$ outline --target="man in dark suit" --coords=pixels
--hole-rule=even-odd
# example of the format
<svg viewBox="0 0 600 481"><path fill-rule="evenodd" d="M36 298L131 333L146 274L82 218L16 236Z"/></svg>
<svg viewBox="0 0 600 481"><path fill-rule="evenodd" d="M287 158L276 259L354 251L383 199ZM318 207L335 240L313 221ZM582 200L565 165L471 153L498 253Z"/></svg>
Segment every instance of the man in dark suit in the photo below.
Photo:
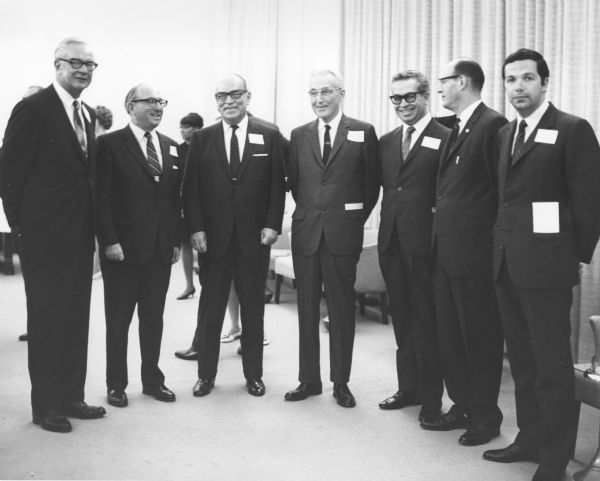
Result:
<svg viewBox="0 0 600 481"><path fill-rule="evenodd" d="M600 148L593 130L587 121L559 110L546 100L550 71L541 53L528 49L519 49L504 60L503 75L507 97L517 112L517 118L500 130L499 201L498 215L494 229L494 273L499 304L515 388L518 434L513 444L506 448L484 452L484 459L499 462L537 460L540 464L533 481L562 480L576 432L573 367L570 345L570 312L572 301L572 287L579 282L579 262L590 263L600 232Z"/></svg>
<svg viewBox="0 0 600 481"><path fill-rule="evenodd" d="M211 393L217 372L221 331L232 281L238 294L241 310L242 333L241 338L243 369L248 393L255 396L264 396L265 386L262 380L264 289L267 274L270 245L275 242L281 229L285 199L283 167L282 136L277 128L246 114L251 95L244 79L238 75L228 75L217 82L215 97L222 121L195 133L192 138L188 156L188 168L184 188L184 213L193 248L206 255L204 269L205 280L202 287L198 315L198 380L193 389L194 396L203 396Z"/></svg>
<svg viewBox="0 0 600 481"><path fill-rule="evenodd" d="M321 287L325 287L329 318L330 358L330 379L334 384L333 394L340 406L354 408L356 401L348 386L351 368L355 326L355 297L354 286L357 264L362 247L364 224L377 200L379 189L377 168L378 142L373 125L344 116L341 108L345 93L342 77L330 71L320 71L312 73L309 84L309 97L317 119L292 131L290 149L289 183L296 205L292 218L292 251L298 298L300 368L299 373L299 386L285 395L287 401L297 401L322 392L319 357L319 330Z"/></svg>
<svg viewBox="0 0 600 481"><path fill-rule="evenodd" d="M507 121L502 115L486 106L480 99L485 76L479 64L471 60L460 59L451 62L442 70L439 89L444 107L456 112L457 121L441 156L438 178L436 206L433 228L434 262L434 286L440 353L446 387L449 395L454 404L447 413L422 424L423 429L435 430L468 429L458 440L461 445L472 446L486 443L499 434L503 415L497 405L502 371L503 339L492 276L492 230L497 208L497 132Z"/></svg>
<svg viewBox="0 0 600 481"><path fill-rule="evenodd" d="M120 407L128 405L125 389L128 383L127 364L128 331L136 305L138 311L140 344L142 364L141 371L143 393L154 396L158 401L175 402L175 394L164 385L165 377L158 365L162 335L164 305L170 279L171 265L178 260L181 229L180 177L183 167L177 153L177 143L156 131L167 103L155 89L142 83L130 90L125 99L125 107L130 117L130 124L124 128L100 137L98 143L98 236L102 251L101 262L103 274L106 323L106 344L107 362L106 379L109 404Z"/></svg>
<svg viewBox="0 0 600 481"><path fill-rule="evenodd" d="M88 419L102 417L105 409L88 405L83 401L86 373L90 300L94 242L93 228L95 177L94 132L94 111L80 100L81 93L90 83L97 64L89 45L79 39L67 38L57 46L54 62L57 78L51 86L19 102L13 110L5 132L0 167L1 193L7 218L12 229L20 232L21 257L27 301L29 344L29 369L32 386L31 397L34 423L49 431L68 432L73 428L66 416Z"/></svg>
<svg viewBox="0 0 600 481"><path fill-rule="evenodd" d="M432 282L430 270L431 235L437 175L440 153L451 131L435 121L429 113L429 80L420 72L408 70L394 75L391 85L391 100L402 126L381 137L379 156L381 183L383 189L378 244L380 266L390 297L390 307L397 347L396 356L398 391L380 403L379 408L387 410L422 404L419 421L427 421L440 414L443 385L439 356Z"/></svg>

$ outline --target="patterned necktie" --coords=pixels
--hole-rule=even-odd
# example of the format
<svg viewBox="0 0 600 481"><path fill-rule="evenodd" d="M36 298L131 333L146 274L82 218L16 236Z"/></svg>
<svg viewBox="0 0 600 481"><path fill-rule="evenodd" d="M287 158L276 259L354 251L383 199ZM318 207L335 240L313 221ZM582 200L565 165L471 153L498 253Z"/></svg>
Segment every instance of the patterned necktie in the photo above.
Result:
<svg viewBox="0 0 600 481"><path fill-rule="evenodd" d="M403 163L406 162L407 157L410 151L411 141L412 134L415 130L414 126L409 126L404 137L402 144L402 151Z"/></svg>
<svg viewBox="0 0 600 481"><path fill-rule="evenodd" d="M518 155L520 150L524 144L525 140L525 131L527 124L523 118L519 124L518 133L515 141L511 158L513 161Z"/></svg>
<svg viewBox="0 0 600 481"><path fill-rule="evenodd" d="M231 175L234 180L238 179L241 168L241 162L240 158L239 145L236 133L236 130L240 127L237 125L232 125L231 127L232 131L230 143L230 165Z"/></svg>
<svg viewBox="0 0 600 481"><path fill-rule="evenodd" d="M325 127L324 141L323 152L323 165L326 165L328 161L332 148L331 143L330 131L331 127L330 125L326 124Z"/></svg>
<svg viewBox="0 0 600 481"><path fill-rule="evenodd" d="M73 119L75 128L75 132L83 153L85 157L87 154L86 137L84 128L81 120L80 113L81 105L78 100L73 100Z"/></svg>
<svg viewBox="0 0 600 481"><path fill-rule="evenodd" d="M146 146L147 160L153 175L156 176L160 176L162 171L162 170L155 147L153 143L151 133L146 131L145 136L147 140Z"/></svg>

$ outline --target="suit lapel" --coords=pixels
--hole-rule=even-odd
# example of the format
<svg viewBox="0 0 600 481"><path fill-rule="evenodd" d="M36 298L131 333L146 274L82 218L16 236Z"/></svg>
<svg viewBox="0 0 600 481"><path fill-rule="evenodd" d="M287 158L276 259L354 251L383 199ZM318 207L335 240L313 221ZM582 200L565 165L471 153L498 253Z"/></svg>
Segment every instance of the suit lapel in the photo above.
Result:
<svg viewBox="0 0 600 481"><path fill-rule="evenodd" d="M517 125L516 120L512 120L508 125L500 141L499 164L499 180L505 184L505 180L508 172L511 167L512 160L511 156L512 142L513 141Z"/></svg>
<svg viewBox="0 0 600 481"><path fill-rule="evenodd" d="M329 156L329 159L326 167L330 165L334 161L336 156L339 152L343 144L346 140L348 133L350 127L349 122L346 116L342 115L336 134L331 152Z"/></svg>
<svg viewBox="0 0 600 481"><path fill-rule="evenodd" d="M214 146L216 149L216 155L221 165L224 169L227 178L231 180L231 176L230 167L227 155L225 144L225 139L223 127L223 123L222 121L214 125L216 126L216 142Z"/></svg>
<svg viewBox="0 0 600 481"><path fill-rule="evenodd" d="M533 132L529 135L518 156L513 159L511 167L515 165L521 161L538 143L534 140L539 129L550 129L555 127L556 119L556 109L551 103L542 117ZM510 145L512 148L512 141L514 138L514 130L511 139Z"/></svg>
<svg viewBox="0 0 600 481"><path fill-rule="evenodd" d="M257 130L254 123L250 117L248 120L246 138L242 140L244 141L244 152L242 158L240 171L239 176L241 178L245 171L251 157L249 138L250 134L256 134L262 136L262 133Z"/></svg>
<svg viewBox="0 0 600 481"><path fill-rule="evenodd" d="M173 159L170 153L170 144L168 143L163 135L157 132L158 137L161 150L162 158L162 174L159 183L159 187L162 188L167 184L167 179L173 172Z"/></svg>
<svg viewBox="0 0 600 481"><path fill-rule="evenodd" d="M315 161L323 168L322 155L319 142L318 131L318 119L311 123L306 133L307 140L313 152Z"/></svg>
<svg viewBox="0 0 600 481"><path fill-rule="evenodd" d="M392 175L391 178L395 181L398 179L403 166L403 163L401 147L403 136L403 127L401 126L394 131L392 135L392 143L390 155L389 166L390 171Z"/></svg>
<svg viewBox="0 0 600 481"><path fill-rule="evenodd" d="M140 166L151 178L154 182L154 176L151 170L147 160L142 151L140 146L131 129L128 125L124 130L124 147L127 152L137 161Z"/></svg>
<svg viewBox="0 0 600 481"><path fill-rule="evenodd" d="M53 108L52 111L56 112L57 120L57 124L61 126L73 148L75 150L82 160L86 160L70 120L68 117L62 102L53 86L51 86ZM88 143L88 152L91 146ZM88 139L89 141L89 134Z"/></svg>
<svg viewBox="0 0 600 481"><path fill-rule="evenodd" d="M474 128L485 109L487 108L482 101L476 108L459 135L454 145L447 153L444 157L444 160L441 167L443 168L449 161L453 157L455 153L462 144L469 136L472 129Z"/></svg>

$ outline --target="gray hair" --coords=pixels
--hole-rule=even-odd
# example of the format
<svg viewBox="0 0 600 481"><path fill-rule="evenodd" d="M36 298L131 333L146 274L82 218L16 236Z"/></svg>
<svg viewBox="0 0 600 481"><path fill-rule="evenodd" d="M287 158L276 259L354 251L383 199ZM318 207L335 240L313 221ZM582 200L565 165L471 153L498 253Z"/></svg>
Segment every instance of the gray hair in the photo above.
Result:
<svg viewBox="0 0 600 481"><path fill-rule="evenodd" d="M323 75L328 75L334 77L335 80L338 84L341 89L344 89L344 80L342 76L333 70L324 69L322 70L315 70L311 72L310 77L310 78Z"/></svg>
<svg viewBox="0 0 600 481"><path fill-rule="evenodd" d="M392 83L396 81L410 79L415 79L418 84L418 88L420 93L429 92L430 86L428 78L420 71L412 70L405 70L394 75L391 81Z"/></svg>
<svg viewBox="0 0 600 481"><path fill-rule="evenodd" d="M87 45L87 42L75 37L67 37L60 42L56 48L54 54L54 59L57 60L65 56L65 51L68 46L76 44L83 44Z"/></svg>
<svg viewBox="0 0 600 481"><path fill-rule="evenodd" d="M131 102L134 98L137 92L138 88L145 84L137 84L128 91L125 98L124 103L125 108L128 113L128 107Z"/></svg>

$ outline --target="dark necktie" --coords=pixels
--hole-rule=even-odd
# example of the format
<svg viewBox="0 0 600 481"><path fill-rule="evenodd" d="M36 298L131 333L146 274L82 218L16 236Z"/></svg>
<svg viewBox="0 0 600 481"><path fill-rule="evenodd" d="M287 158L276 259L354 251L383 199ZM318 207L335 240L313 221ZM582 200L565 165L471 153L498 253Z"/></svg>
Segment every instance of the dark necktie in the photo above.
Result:
<svg viewBox="0 0 600 481"><path fill-rule="evenodd" d="M80 115L81 103L77 100L73 100L73 119L75 128L75 132L83 153L85 157L87 154L86 138L85 133L81 119Z"/></svg>
<svg viewBox="0 0 600 481"><path fill-rule="evenodd" d="M147 142L146 146L147 160L153 175L156 176L160 176L162 171L160 163L158 159L157 153L154 145L152 139L150 132L146 132L145 135Z"/></svg>
<svg viewBox="0 0 600 481"><path fill-rule="evenodd" d="M415 130L414 126L409 126L404 137L402 144L402 151L403 163L406 162L407 157L409 154L410 150L411 140L412 134Z"/></svg>
<svg viewBox="0 0 600 481"><path fill-rule="evenodd" d="M450 151L453 147L458 137L460 129L460 118L457 117L456 122L453 128L452 129L450 137L448 143L448 151Z"/></svg>
<svg viewBox="0 0 600 481"><path fill-rule="evenodd" d="M327 124L325 126L324 142L323 151L323 164L326 165L328 161L330 153L332 148L331 143L330 132L331 126Z"/></svg>
<svg viewBox="0 0 600 481"><path fill-rule="evenodd" d="M525 142L525 131L527 124L523 118L519 124L518 133L514 145L511 159L514 160L518 155L520 150Z"/></svg>
<svg viewBox="0 0 600 481"><path fill-rule="evenodd" d="M230 143L230 165L231 175L233 179L237 180L239 176L241 165L239 147L238 138L237 140L236 131L239 126L237 125L232 125L231 127L232 131Z"/></svg>

